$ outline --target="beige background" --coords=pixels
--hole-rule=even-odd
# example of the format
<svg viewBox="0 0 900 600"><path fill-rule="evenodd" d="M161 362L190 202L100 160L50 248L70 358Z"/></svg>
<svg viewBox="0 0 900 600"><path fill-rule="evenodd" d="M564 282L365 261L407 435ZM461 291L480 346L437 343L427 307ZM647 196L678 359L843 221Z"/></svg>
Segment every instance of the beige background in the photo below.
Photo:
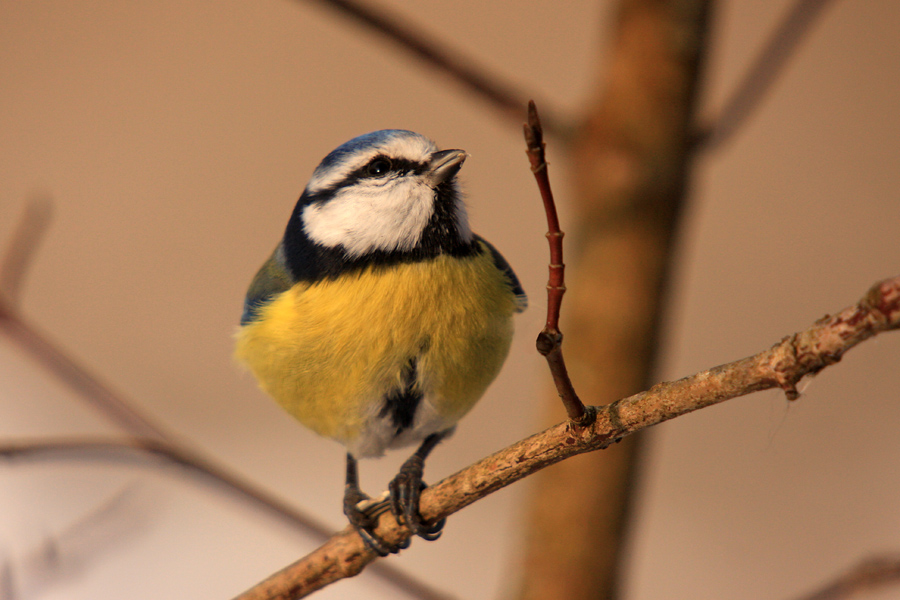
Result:
<svg viewBox="0 0 900 600"><path fill-rule="evenodd" d="M474 227L503 250L532 296L532 309L520 318L514 352L496 385L427 466L429 482L535 430L539 394L549 379L531 347L544 309L545 246L541 211L522 150L521 131L452 83L320 5L285 1L95 2L32 1L0 3L0 243L7 240L28 196L50 195L55 207L54 223L29 276L23 310L41 329L178 436L335 527L341 526L342 449L300 428L231 364L231 341L246 284L277 240L311 170L327 151L357 134L389 126L412 129L471 154L462 172ZM670 379L753 353L860 297L873 281L900 273L897 145L900 140L900 4L878 1L833 3L753 118L730 144L699 161L684 229L660 377ZM870 341L813 381L800 401L788 405L776 392L756 394L659 426L652 435L628 582L628 598L791 598L873 551L900 550L899 334ZM8 565L1 584L27 598L223 598L235 594L307 550L308 542L266 517L170 472L66 462L60 465L0 465L0 561ZM395 1L382 2L519 85L548 106L577 110L596 78L591 71L603 54L611 2ZM523 483L452 516L440 543L418 543L391 563L463 598L500 598L515 584ZM0 345L0 436L6 440L48 434L106 432L113 430L3 339ZM714 116L789 3L742 0L722 3L717 16L703 114ZM382 490L404 455L363 463L364 487ZM62 567L47 571L28 557L48 538L61 542ZM331 587L321 598L392 597L391 591L360 591L361 579ZM562 217L566 223L565 157L550 147ZM72 525L111 499L115 507L82 531Z"/></svg>

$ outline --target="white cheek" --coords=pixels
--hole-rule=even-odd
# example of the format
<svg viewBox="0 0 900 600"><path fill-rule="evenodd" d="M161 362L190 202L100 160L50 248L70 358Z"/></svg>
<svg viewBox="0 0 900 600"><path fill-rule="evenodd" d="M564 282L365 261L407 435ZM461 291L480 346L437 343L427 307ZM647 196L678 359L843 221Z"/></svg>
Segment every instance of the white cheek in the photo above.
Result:
<svg viewBox="0 0 900 600"><path fill-rule="evenodd" d="M356 185L352 189L339 192L327 203L310 205L302 213L305 233L311 240L327 247L342 245L350 257L358 257L374 250L411 250L417 245L425 228L433 213L434 191L424 184L416 184L408 180L399 179L380 184Z"/></svg>

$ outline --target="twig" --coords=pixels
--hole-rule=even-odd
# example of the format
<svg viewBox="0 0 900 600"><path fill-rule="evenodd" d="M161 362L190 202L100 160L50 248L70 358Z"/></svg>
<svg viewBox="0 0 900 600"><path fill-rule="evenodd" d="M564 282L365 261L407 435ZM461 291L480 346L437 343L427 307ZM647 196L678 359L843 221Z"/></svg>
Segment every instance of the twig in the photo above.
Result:
<svg viewBox="0 0 900 600"><path fill-rule="evenodd" d="M49 225L52 211L52 204L49 198L37 197L29 200L25 205L25 212L17 224L0 264L0 292L11 305L15 306L19 304L23 280L31 261Z"/></svg>
<svg viewBox="0 0 900 600"><path fill-rule="evenodd" d="M749 70L728 100L713 124L698 136L697 143L705 150L715 149L730 139L759 105L763 98L767 94L789 60L831 0L797 0L781 23L769 39Z"/></svg>
<svg viewBox="0 0 900 600"><path fill-rule="evenodd" d="M534 101L528 102L528 120L523 129L527 147L526 152L543 201L548 225L547 237L550 251L549 275L547 288L548 298L546 323L536 341L537 349L547 360L556 387L570 421L580 426L590 424L594 414L587 410L575 391L567 371L561 348L563 336L559 329L559 317L562 299L565 292L565 265L563 259L563 242L564 233L560 228L557 212L549 180L542 126Z"/></svg>
<svg viewBox="0 0 900 600"><path fill-rule="evenodd" d="M21 284L32 257L49 222L50 202L33 201L26 204L26 211L16 228L12 240L4 252L0 269L0 327L24 349L66 384L77 392L101 413L125 431L137 437L150 437L169 440L169 435L159 426L135 409L132 405L58 348L21 316L15 308L20 292Z"/></svg>
<svg viewBox="0 0 900 600"><path fill-rule="evenodd" d="M863 591L876 589L887 586L900 584L900 555L874 557L867 559L840 576L834 581L810 595L802 596L800 600L842 600L850 598Z"/></svg>
<svg viewBox="0 0 900 600"><path fill-rule="evenodd" d="M660 383L649 390L598 408L596 421L586 427L574 427L567 421L505 448L422 491L420 511L426 522L446 517L476 501L537 471L575 455L605 448L631 434L687 413L753 392L779 387L791 398L797 398L796 384L805 376L813 374L839 361L845 352L878 333L900 328L900 281L898 277L875 284L859 302L832 316L826 316L807 329L787 337L767 350L750 357L730 363L672 382ZM282 600L299 598L342 578L356 575L368 564L377 558L351 527L346 527L321 547L240 596L239 600ZM409 531L387 513L381 516L375 534L393 546L410 536Z"/></svg>
<svg viewBox="0 0 900 600"><path fill-rule="evenodd" d="M189 450L155 438L132 438L114 439L92 438L72 438L68 439L44 439L10 442L0 442L0 455L8 460L68 460L81 462L91 460L147 463L151 456L183 468L266 509L304 533L328 536L331 530L279 500L247 484L236 476L200 455Z"/></svg>
<svg viewBox="0 0 900 600"><path fill-rule="evenodd" d="M109 542L120 541L129 535L134 536L136 522L141 516L139 507L134 501L134 486L129 484L120 489L57 531L48 531L36 542L17 552L15 576L9 583L17 589L33 587L37 584L41 586L61 585L78 579L90 565L92 559L97 559L109 550ZM21 595L14 590L5 595L0 592L0 600L14 600L23 596L28 597L36 595L33 589L29 592Z"/></svg>
<svg viewBox="0 0 900 600"><path fill-rule="evenodd" d="M58 348L0 297L0 328L53 374L78 393L89 403L117 426L134 436L164 439L170 439L169 434L147 417L142 414L98 378Z"/></svg>
<svg viewBox="0 0 900 600"><path fill-rule="evenodd" d="M426 36L411 27L405 26L399 17L391 14L383 7L375 9L353 0L319 0L319 2L337 10L390 39L407 51L437 70L444 73L486 101L499 111L506 119L518 122L527 95L485 68L459 50L438 43L434 35ZM546 118L548 131L565 138L569 129L559 118Z"/></svg>

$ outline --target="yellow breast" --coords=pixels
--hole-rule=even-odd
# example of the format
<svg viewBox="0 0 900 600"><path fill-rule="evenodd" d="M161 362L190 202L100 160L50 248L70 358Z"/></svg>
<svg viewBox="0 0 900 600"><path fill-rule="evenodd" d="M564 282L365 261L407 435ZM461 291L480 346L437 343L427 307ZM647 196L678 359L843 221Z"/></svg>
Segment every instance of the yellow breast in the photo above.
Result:
<svg viewBox="0 0 900 600"><path fill-rule="evenodd" d="M442 256L429 260L369 269L312 284L299 283L262 308L256 320L240 328L236 356L252 370L264 390L307 427L351 446L358 437L366 434L367 423L377 416L386 394L400 386L411 359L416 359L420 386L426 402L439 418L435 427L445 428L454 425L476 402L499 371L510 347L515 298L505 277L494 265L489 252L485 251L474 256L461 258Z"/></svg>

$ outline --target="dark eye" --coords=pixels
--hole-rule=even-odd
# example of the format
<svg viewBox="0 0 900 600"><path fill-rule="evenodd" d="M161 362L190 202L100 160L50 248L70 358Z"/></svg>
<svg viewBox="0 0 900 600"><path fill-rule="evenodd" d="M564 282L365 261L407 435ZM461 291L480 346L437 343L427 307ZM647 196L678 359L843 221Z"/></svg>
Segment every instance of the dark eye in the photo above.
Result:
<svg viewBox="0 0 900 600"><path fill-rule="evenodd" d="M392 164L390 160L384 157L378 157L373 160L367 165L366 169L367 175L374 177L381 176L389 172L392 168Z"/></svg>

